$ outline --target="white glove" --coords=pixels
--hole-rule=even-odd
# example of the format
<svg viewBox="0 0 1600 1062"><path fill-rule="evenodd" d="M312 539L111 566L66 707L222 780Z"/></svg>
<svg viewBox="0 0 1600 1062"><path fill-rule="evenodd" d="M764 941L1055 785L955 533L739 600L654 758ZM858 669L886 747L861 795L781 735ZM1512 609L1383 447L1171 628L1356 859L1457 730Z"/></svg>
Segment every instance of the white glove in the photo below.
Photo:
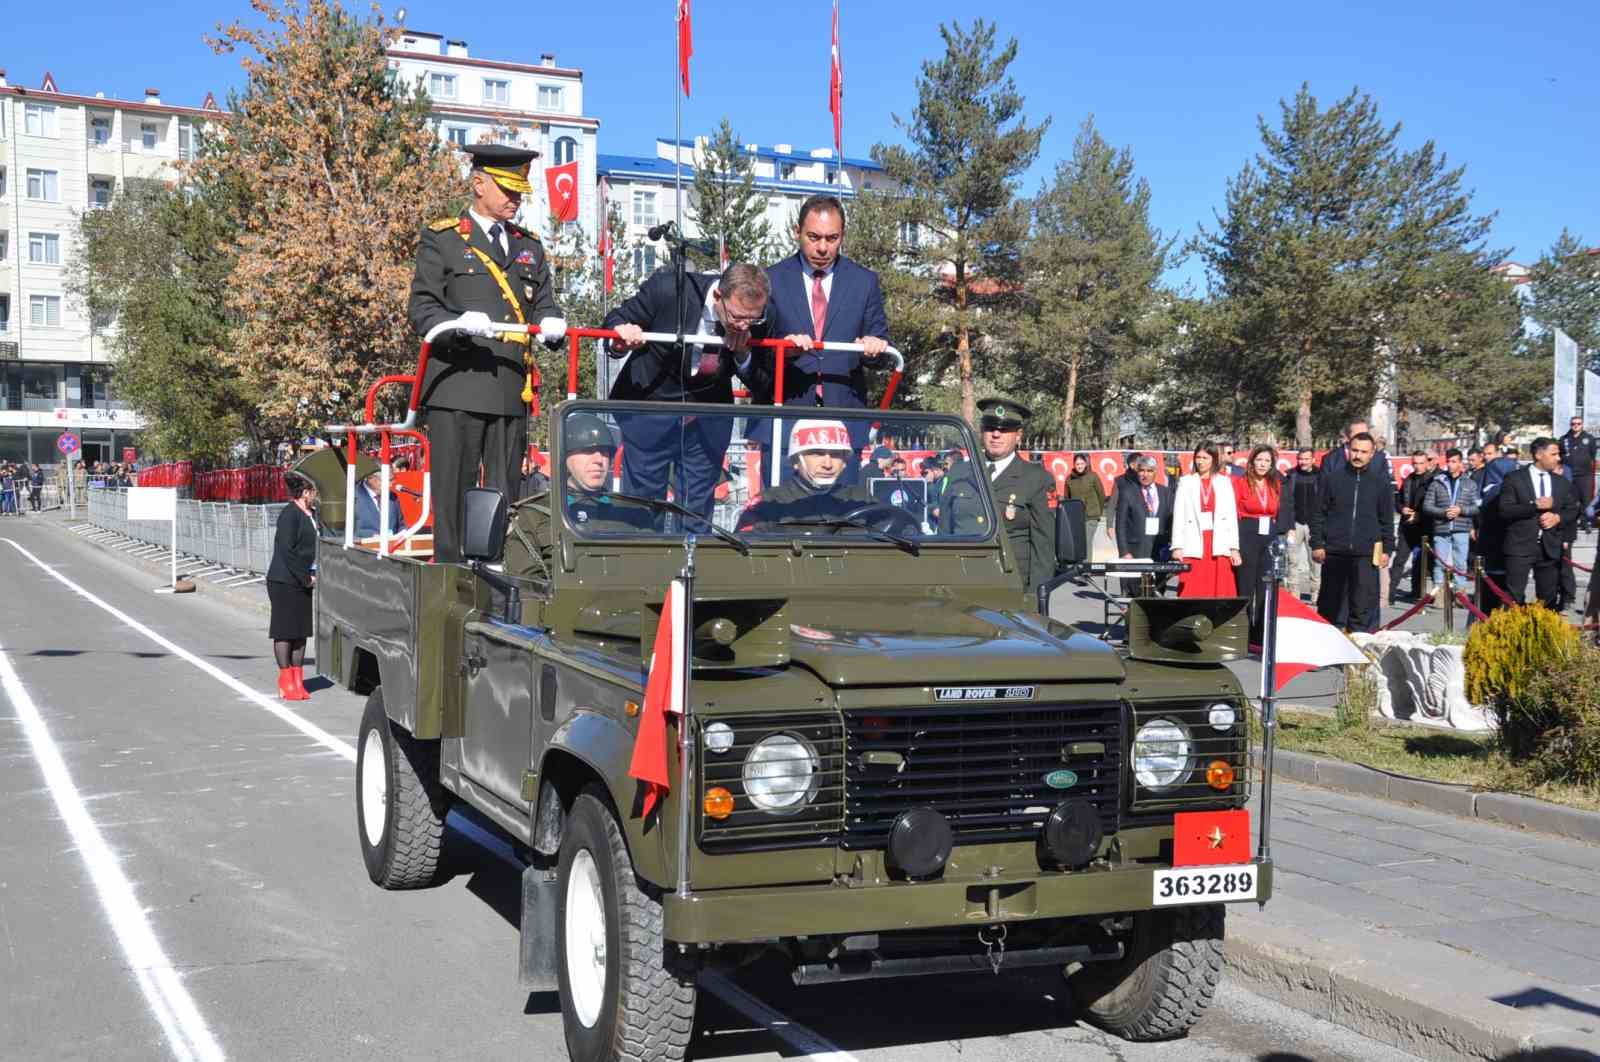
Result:
<svg viewBox="0 0 1600 1062"><path fill-rule="evenodd" d="M499 331L486 313L479 311L464 312L457 320L459 330L465 334L486 337L493 337L498 335Z"/></svg>
<svg viewBox="0 0 1600 1062"><path fill-rule="evenodd" d="M539 321L539 339L546 344L552 344L560 342L566 335L567 324L564 319L556 317L545 317Z"/></svg>

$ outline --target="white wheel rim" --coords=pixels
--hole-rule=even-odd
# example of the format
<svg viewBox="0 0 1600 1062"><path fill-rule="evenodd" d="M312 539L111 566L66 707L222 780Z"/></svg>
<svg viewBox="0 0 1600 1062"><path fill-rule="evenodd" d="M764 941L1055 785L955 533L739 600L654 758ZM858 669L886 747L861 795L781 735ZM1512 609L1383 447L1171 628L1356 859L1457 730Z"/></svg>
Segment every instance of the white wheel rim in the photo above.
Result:
<svg viewBox="0 0 1600 1062"><path fill-rule="evenodd" d="M570 995L576 1017L585 1028L593 1028L598 1019L603 1003L606 984L606 926L604 904L597 867L588 849L580 849L573 857L567 880L564 927L565 955Z"/></svg>
<svg viewBox="0 0 1600 1062"><path fill-rule="evenodd" d="M376 848L381 845L386 825L387 811L387 775L382 738L377 728L368 731L363 743L360 785L363 826L369 846Z"/></svg>

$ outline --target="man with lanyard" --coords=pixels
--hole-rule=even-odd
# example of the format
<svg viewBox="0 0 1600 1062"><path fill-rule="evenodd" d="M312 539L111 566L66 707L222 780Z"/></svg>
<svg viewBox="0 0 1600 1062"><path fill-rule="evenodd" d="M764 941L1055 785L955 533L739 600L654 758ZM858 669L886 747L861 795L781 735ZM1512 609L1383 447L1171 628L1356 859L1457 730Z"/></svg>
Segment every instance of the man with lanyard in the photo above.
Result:
<svg viewBox="0 0 1600 1062"><path fill-rule="evenodd" d="M537 152L503 145L479 144L462 149L472 157L471 202L463 214L430 222L422 231L408 308L411 325L420 337L440 322L460 317L465 330L449 333L433 346L422 393L424 420L430 438L435 557L442 562L459 562L464 491L478 483L481 465L483 484L515 498L527 436L528 407L534 396L537 376L527 335L499 332L495 323L538 324L538 338L552 348L566 334L544 251L537 237L513 224L523 196L532 190L527 171Z"/></svg>
<svg viewBox="0 0 1600 1062"><path fill-rule="evenodd" d="M1569 432L1560 438L1560 449L1562 461L1571 471L1580 510L1587 510L1594 499L1594 469L1597 447L1596 439L1584 429L1582 416L1573 416L1570 421Z"/></svg>
<svg viewBox="0 0 1600 1062"><path fill-rule="evenodd" d="M1017 452L1021 428L1032 411L1019 403L993 396L978 403L984 459L975 465L970 461L949 473L952 484L941 517L941 534L982 532L983 528L970 525L963 517L956 481L963 478L973 484L981 474L985 479L1015 556L1022 589L1031 596L1040 584L1054 577L1057 563L1053 518L1048 499L1055 486L1054 477L1039 464L1018 459Z"/></svg>
<svg viewBox="0 0 1600 1062"><path fill-rule="evenodd" d="M1170 545L1173 519L1173 491L1171 487L1156 484L1157 463L1153 457L1139 453L1128 466L1137 476L1136 485L1118 495L1117 505L1122 510L1115 524L1115 537L1118 556L1126 560L1140 559L1159 560L1163 549ZM1124 596L1139 596L1141 580L1135 577L1122 579ZM1156 593L1162 593L1167 579L1163 575L1155 580Z"/></svg>

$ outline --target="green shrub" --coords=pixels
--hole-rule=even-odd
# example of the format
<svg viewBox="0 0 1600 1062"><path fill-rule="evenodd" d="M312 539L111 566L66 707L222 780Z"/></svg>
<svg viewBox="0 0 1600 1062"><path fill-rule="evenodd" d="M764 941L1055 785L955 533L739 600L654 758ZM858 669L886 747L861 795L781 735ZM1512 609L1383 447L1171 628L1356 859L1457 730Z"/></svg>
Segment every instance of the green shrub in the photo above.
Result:
<svg viewBox="0 0 1600 1062"><path fill-rule="evenodd" d="M1338 729L1342 731L1367 730L1371 725L1371 719L1377 708L1378 694L1377 685L1378 679L1376 667L1348 666L1343 669L1346 676L1344 691L1335 707L1335 718Z"/></svg>
<svg viewBox="0 0 1600 1062"><path fill-rule="evenodd" d="M1513 757L1526 760L1526 768L1534 782L1563 782L1600 790L1600 650L1583 648L1552 668L1534 675L1522 696L1508 704L1501 737Z"/></svg>
<svg viewBox="0 0 1600 1062"><path fill-rule="evenodd" d="M1578 652L1581 642L1578 631L1553 612L1539 605L1496 610L1487 620L1472 626L1463 655L1466 697L1474 703L1494 706L1504 728L1507 705L1522 698L1534 676L1559 666Z"/></svg>

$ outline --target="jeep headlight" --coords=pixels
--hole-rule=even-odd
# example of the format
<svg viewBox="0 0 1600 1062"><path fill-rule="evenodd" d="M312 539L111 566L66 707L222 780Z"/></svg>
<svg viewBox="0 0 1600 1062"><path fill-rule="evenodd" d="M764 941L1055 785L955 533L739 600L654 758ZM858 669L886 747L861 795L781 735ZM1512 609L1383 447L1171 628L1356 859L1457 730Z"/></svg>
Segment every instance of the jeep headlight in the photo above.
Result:
<svg viewBox="0 0 1600 1062"><path fill-rule="evenodd" d="M1180 783L1189 774L1191 746L1188 732L1179 723L1165 719L1156 719L1145 724L1137 731L1133 746L1133 759L1136 778L1140 785L1152 790L1166 790Z"/></svg>
<svg viewBox="0 0 1600 1062"><path fill-rule="evenodd" d="M1225 732L1235 724L1237 717L1235 707L1231 704L1224 702L1219 702L1211 705L1208 710L1208 720L1211 727L1216 731Z"/></svg>
<svg viewBox="0 0 1600 1062"><path fill-rule="evenodd" d="M806 741L792 734L782 733L765 738L752 748L743 765L742 778L746 795L754 806L768 812L788 812L798 809L815 794L819 764L816 752Z"/></svg>

